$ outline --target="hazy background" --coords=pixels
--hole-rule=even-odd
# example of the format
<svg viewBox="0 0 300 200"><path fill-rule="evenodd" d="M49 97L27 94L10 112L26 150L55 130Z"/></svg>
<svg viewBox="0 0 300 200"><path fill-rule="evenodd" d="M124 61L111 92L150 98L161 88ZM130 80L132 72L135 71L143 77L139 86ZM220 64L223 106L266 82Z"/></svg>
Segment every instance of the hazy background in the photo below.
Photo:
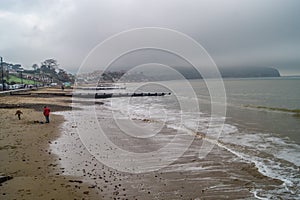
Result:
<svg viewBox="0 0 300 200"><path fill-rule="evenodd" d="M278 69L282 75L300 75L300 11L300 0L294 0L187 0L92 0L86 1L80 0L76 1L68 0L0 0L0 54L7 62L20 63L26 68L30 68L35 63L39 63L45 59L50 58L56 58L61 66L71 72L76 72L81 63L93 47L112 35L128 29L144 27L160 27L174 29L189 35L202 45L212 57L218 66L224 67L231 66L249 67L254 66L269 66Z"/></svg>

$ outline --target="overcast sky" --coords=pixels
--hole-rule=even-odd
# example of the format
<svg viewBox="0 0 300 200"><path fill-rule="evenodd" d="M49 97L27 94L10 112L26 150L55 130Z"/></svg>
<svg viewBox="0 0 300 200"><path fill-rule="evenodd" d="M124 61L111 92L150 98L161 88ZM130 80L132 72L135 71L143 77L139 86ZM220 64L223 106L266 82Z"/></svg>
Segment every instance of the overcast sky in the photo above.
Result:
<svg viewBox="0 0 300 200"><path fill-rule="evenodd" d="M282 75L295 74L300 75L300 0L295 0L85 0L0 0L0 54L6 62L19 63L26 67L30 67L35 63L39 63L48 58L56 58L61 66L74 73L91 49L107 38L122 31L134 28L149 27L162 27L176 30L188 35L197 41L207 50L218 66L241 66L245 67L258 66L269 66L279 69Z"/></svg>

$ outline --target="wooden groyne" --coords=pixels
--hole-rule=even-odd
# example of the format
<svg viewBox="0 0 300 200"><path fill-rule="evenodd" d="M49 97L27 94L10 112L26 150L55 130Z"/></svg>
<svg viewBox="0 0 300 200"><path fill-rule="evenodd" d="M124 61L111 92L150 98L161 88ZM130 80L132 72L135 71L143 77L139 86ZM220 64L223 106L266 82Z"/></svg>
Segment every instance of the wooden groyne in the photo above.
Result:
<svg viewBox="0 0 300 200"><path fill-rule="evenodd" d="M86 98L97 98L95 99L103 98L107 98L124 97L138 97L155 96L160 96L171 95L171 93L166 93L162 92L156 93L147 93L143 92L145 93L73 93L72 95L73 97Z"/></svg>
<svg viewBox="0 0 300 200"><path fill-rule="evenodd" d="M47 96L62 96L69 97L88 98L94 98L98 99L105 98L126 97L138 97L157 96L162 96L171 95L171 93L167 92L151 92L131 93L81 93L75 92L77 93L67 92L34 92L32 93L12 93L9 95L28 95Z"/></svg>
<svg viewBox="0 0 300 200"><path fill-rule="evenodd" d="M105 86L103 87L77 87L74 89L83 90L113 90L122 89L126 89L126 87L124 86Z"/></svg>

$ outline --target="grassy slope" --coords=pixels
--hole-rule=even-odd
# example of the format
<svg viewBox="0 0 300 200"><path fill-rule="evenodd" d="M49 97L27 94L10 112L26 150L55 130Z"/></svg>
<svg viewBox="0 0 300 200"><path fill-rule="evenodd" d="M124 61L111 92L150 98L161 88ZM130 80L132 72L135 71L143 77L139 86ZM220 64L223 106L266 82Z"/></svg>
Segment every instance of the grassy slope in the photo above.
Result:
<svg viewBox="0 0 300 200"><path fill-rule="evenodd" d="M13 75L10 75L9 78L8 82L10 82L8 83L14 82L19 84L22 83L21 79ZM34 81L32 80L23 79L23 84L34 84ZM5 79L6 81L6 78Z"/></svg>

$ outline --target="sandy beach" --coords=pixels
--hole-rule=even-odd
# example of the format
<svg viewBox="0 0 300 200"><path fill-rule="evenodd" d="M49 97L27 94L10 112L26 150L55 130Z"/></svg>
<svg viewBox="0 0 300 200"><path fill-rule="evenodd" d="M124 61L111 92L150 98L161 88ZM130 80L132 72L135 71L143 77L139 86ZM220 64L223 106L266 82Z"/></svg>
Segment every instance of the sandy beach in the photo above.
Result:
<svg viewBox="0 0 300 200"><path fill-rule="evenodd" d="M202 141L200 138L196 138L186 153L172 164L158 171L135 174L121 172L103 165L88 152L80 140L71 122L66 120L62 115L51 114L49 124L34 123L35 120L44 121L42 113L42 105L48 104L52 112L59 111L67 111L66 116L71 113L70 101L67 97L35 96L0 96L1 105L0 114L0 124L1 128L0 135L0 174L6 176L11 176L12 179L1 183L0 190L1 199L255 199L251 189L255 187L267 187L271 188L282 183L279 181L268 178L260 174L254 165L231 159L231 153L215 145L211 153L204 159L198 159L197 153ZM110 129L111 138L118 138L117 143L123 141L118 132L109 126L115 122L109 118L104 118L100 121ZM132 148L153 149L158 144L140 141L139 143L132 142ZM19 121L15 115L18 104L24 114ZM164 127L163 134L172 134L172 130ZM51 151L56 148L55 154Z"/></svg>
<svg viewBox="0 0 300 200"><path fill-rule="evenodd" d="M81 199L85 198L88 199L93 196L93 191L89 189L87 184L83 184L80 178L74 177L61 176L64 169L59 166L59 158L49 150L49 146L55 138L59 137L60 133L60 126L64 121L64 117L55 114L51 114L49 124L44 124L34 123L34 121L45 121L42 111L42 105L49 105L52 112L70 109L66 103L64 103L65 98L39 98L28 96L1 96L0 99L2 108L8 105L9 109L0 108L0 163L0 174L4 176L11 176L11 180L1 183L0 189L1 199ZM15 115L16 109L20 109L23 113L20 121Z"/></svg>

